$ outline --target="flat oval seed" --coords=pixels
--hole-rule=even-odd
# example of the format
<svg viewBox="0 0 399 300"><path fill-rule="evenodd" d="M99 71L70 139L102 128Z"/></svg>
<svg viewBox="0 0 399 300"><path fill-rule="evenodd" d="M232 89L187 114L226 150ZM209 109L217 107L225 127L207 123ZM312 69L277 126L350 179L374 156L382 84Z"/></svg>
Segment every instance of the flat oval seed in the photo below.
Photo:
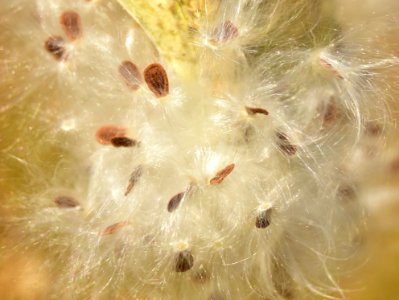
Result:
<svg viewBox="0 0 399 300"><path fill-rule="evenodd" d="M175 261L175 271L178 272L185 272L189 270L193 267L194 263L194 259L190 251L189 250L185 250L176 254Z"/></svg>
<svg viewBox="0 0 399 300"><path fill-rule="evenodd" d="M169 84L167 74L165 70L162 66L163 65L157 64L156 63L154 64L148 65L144 71L144 78L146 82L148 87L154 94L158 98L167 96L169 92Z"/></svg>
<svg viewBox="0 0 399 300"><path fill-rule="evenodd" d="M255 224L257 228L265 228L269 226L270 225L270 221L271 209L269 209L259 212L256 218Z"/></svg>
<svg viewBox="0 0 399 300"><path fill-rule="evenodd" d="M124 227L126 227L130 223L126 221L122 222L115 223L107 227L99 233L103 236L105 235L109 235L113 234L117 232Z"/></svg>
<svg viewBox="0 0 399 300"><path fill-rule="evenodd" d="M142 167L140 166L138 166L132 173L129 179L129 182L126 190L124 195L127 196L132 190L138 181L142 174Z"/></svg>
<svg viewBox="0 0 399 300"><path fill-rule="evenodd" d="M285 152L286 154L291 156L296 154L297 150L297 147L289 142L289 140L286 134L281 132L276 132L276 136L278 140L278 143L277 143L281 151Z"/></svg>
<svg viewBox="0 0 399 300"><path fill-rule="evenodd" d="M213 41L216 42L227 42L232 40L238 37L239 35L239 30L229 19L217 27L213 33Z"/></svg>
<svg viewBox="0 0 399 300"><path fill-rule="evenodd" d="M221 183L234 169L235 168L235 164L231 164L229 165L220 171L210 180L210 184L213 185L217 185Z"/></svg>
<svg viewBox="0 0 399 300"><path fill-rule="evenodd" d="M177 209L179 205L185 194L185 192L182 192L172 197L168 203L168 204L167 208L168 212L172 212Z"/></svg>
<svg viewBox="0 0 399 300"><path fill-rule="evenodd" d="M267 115L269 114L268 111L262 108L245 107L246 111L249 114L247 115L251 115L260 114Z"/></svg>
<svg viewBox="0 0 399 300"><path fill-rule="evenodd" d="M67 11L63 13L62 14L60 18L60 23L64 31L66 36L72 41L74 41L81 37L82 33L82 27L81 20L79 14L73 11Z"/></svg>
<svg viewBox="0 0 399 300"><path fill-rule="evenodd" d="M47 39L44 44L44 48L57 60L61 60L64 58L65 52L65 43L63 38L59 36L52 36Z"/></svg>
<svg viewBox="0 0 399 300"><path fill-rule="evenodd" d="M116 137L111 139L111 144L116 147L132 147L136 145L137 143L138 142L134 140L127 137Z"/></svg>
<svg viewBox="0 0 399 300"><path fill-rule="evenodd" d="M113 125L105 125L96 130L96 134L95 134L97 142L103 145L107 145L112 144L111 140L117 137L124 137L126 133L126 129L124 128Z"/></svg>
<svg viewBox="0 0 399 300"><path fill-rule="evenodd" d="M73 197L67 196L58 196L58 197L54 199L55 204L60 208L65 209L78 207L80 205Z"/></svg>
<svg viewBox="0 0 399 300"><path fill-rule="evenodd" d="M331 63L330 63L324 59L320 58L320 63L322 67L331 73L336 77L339 79L344 79L344 77L333 67Z"/></svg>
<svg viewBox="0 0 399 300"><path fill-rule="evenodd" d="M282 151L286 153L286 154L291 156L296 154L297 150L296 146L289 144L280 144L279 147Z"/></svg>
<svg viewBox="0 0 399 300"><path fill-rule="evenodd" d="M130 89L135 90L139 89L142 80L140 72L138 68L133 62L129 61L123 61L119 67L119 72L121 76L122 76L125 83Z"/></svg>

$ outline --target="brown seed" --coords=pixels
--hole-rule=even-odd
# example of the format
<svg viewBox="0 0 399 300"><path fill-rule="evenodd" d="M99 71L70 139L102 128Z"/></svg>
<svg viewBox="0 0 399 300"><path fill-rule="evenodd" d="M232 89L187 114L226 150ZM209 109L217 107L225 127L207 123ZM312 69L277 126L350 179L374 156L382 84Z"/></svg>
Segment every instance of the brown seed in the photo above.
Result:
<svg viewBox="0 0 399 300"><path fill-rule="evenodd" d="M285 144L281 144L280 146L279 144L280 149L287 154L291 156L296 154L297 150L296 146L289 144L283 145Z"/></svg>
<svg viewBox="0 0 399 300"><path fill-rule="evenodd" d="M269 226L270 225L270 221L271 209L266 209L268 210L264 210L260 212L259 212L256 218L255 224L257 228L265 228Z"/></svg>
<svg viewBox="0 0 399 300"><path fill-rule="evenodd" d="M345 202L352 201L350 200L356 199L356 195L357 195L355 187L348 184L346 184L339 187L337 192L339 199Z"/></svg>
<svg viewBox="0 0 399 300"><path fill-rule="evenodd" d="M229 20L227 20L216 28L213 34L213 41L220 42L227 42L232 40L238 37L239 36L239 32L237 27Z"/></svg>
<svg viewBox="0 0 399 300"><path fill-rule="evenodd" d="M296 154L297 150L297 147L289 142L289 140L286 134L281 132L277 132L276 135L278 141L277 143L280 149L281 150L290 156Z"/></svg>
<svg viewBox="0 0 399 300"><path fill-rule="evenodd" d="M319 59L321 66L330 72L336 77L340 79L344 79L344 78L332 65L332 64L321 58Z"/></svg>
<svg viewBox="0 0 399 300"><path fill-rule="evenodd" d="M246 106L245 108L247 113L249 114L247 115L251 115L260 114L267 115L269 114L268 111L262 108L258 108L248 107Z"/></svg>
<svg viewBox="0 0 399 300"><path fill-rule="evenodd" d="M370 122L365 125L365 132L368 136L372 136L375 137L380 136L383 130L380 124L379 124L375 122Z"/></svg>
<svg viewBox="0 0 399 300"><path fill-rule="evenodd" d="M336 103L334 96L330 97L329 101L323 104L318 107L318 112L320 113L322 120L323 127L328 127L332 125L336 120L338 117L338 109Z"/></svg>
<svg viewBox="0 0 399 300"><path fill-rule="evenodd" d="M60 23L66 35L69 40L74 41L81 37L82 33L82 27L81 20L79 14L74 11L67 11L63 13L62 14L60 18Z"/></svg>
<svg viewBox="0 0 399 300"><path fill-rule="evenodd" d="M64 45L65 43L63 38L59 36L52 36L47 39L44 44L45 49L57 60L62 60L65 56L65 49Z"/></svg>
<svg viewBox="0 0 399 300"><path fill-rule="evenodd" d="M200 266L193 274L191 277L193 281L197 283L202 284L206 283L210 278L210 275L208 271L202 266Z"/></svg>
<svg viewBox="0 0 399 300"><path fill-rule="evenodd" d="M135 90L139 89L142 80L140 72L138 68L133 62L129 61L123 61L119 67L119 72L120 74L123 78L125 83L130 89Z"/></svg>
<svg viewBox="0 0 399 300"><path fill-rule="evenodd" d="M106 145L112 144L111 140L116 137L124 137L126 133L126 129L115 125L107 125L100 127L96 132L96 138L97 142L101 144Z"/></svg>
<svg viewBox="0 0 399 300"><path fill-rule="evenodd" d="M142 174L142 168L143 167L139 166L135 168L135 169L132 173L129 179L129 182L126 190L124 195L127 196L132 190L138 181Z"/></svg>
<svg viewBox="0 0 399 300"><path fill-rule="evenodd" d="M80 205L73 197L67 196L59 196L54 199L55 204L60 208L65 209L78 207Z"/></svg>
<svg viewBox="0 0 399 300"><path fill-rule="evenodd" d="M148 87L154 94L158 98L167 96L169 92L169 84L167 74L164 68L159 64L155 63L146 67L144 71L144 78L148 86Z"/></svg>
<svg viewBox="0 0 399 300"><path fill-rule="evenodd" d="M213 185L217 185L221 183L234 169L235 168L235 164L234 163L227 166L216 174L215 177L214 177L210 180L210 184Z"/></svg>
<svg viewBox="0 0 399 300"><path fill-rule="evenodd" d="M172 212L177 209L179 205L185 194L185 192L182 192L172 197L168 203L168 204L167 208L168 212Z"/></svg>
<svg viewBox="0 0 399 300"><path fill-rule="evenodd" d="M99 233L103 236L105 235L109 235L113 234L117 232L124 227L126 227L130 223L126 221L122 222L115 223L107 227Z"/></svg>
<svg viewBox="0 0 399 300"><path fill-rule="evenodd" d="M111 139L111 144L116 147L132 147L136 145L137 145L137 141L134 140L127 137L115 137Z"/></svg>
<svg viewBox="0 0 399 300"><path fill-rule="evenodd" d="M194 263L194 259L190 251L189 250L185 250L176 254L175 259L175 271L178 272L185 272L189 270L193 267Z"/></svg>

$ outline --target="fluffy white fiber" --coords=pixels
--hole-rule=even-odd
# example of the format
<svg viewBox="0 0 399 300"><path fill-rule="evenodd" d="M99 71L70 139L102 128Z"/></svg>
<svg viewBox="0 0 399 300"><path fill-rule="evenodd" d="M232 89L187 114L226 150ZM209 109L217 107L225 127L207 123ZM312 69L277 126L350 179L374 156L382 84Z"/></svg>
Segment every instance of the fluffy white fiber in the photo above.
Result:
<svg viewBox="0 0 399 300"><path fill-rule="evenodd" d="M46 251L46 269L53 275L48 299L303 299L344 297L336 278L356 249L363 213L355 198L353 176L348 165L371 123L382 129L386 123L385 102L390 95L382 73L396 63L396 59L352 38L357 31L342 31L319 1L309 0L243 1L222 1L215 16L205 16L194 41L199 54L192 78L180 78L157 52L144 32L115 1L0 0L1 114L22 110L28 100L38 109L32 114L32 106L20 114L22 124L44 132L24 148L32 153L20 161L33 180L29 192L12 200L24 207L23 213L9 221L10 227L23 233L20 249L38 248ZM144 69L157 62L166 70L169 85L157 88L168 95L160 98L145 78ZM46 149L47 145L57 145L63 153L55 162L30 159ZM59 22L64 12L76 12L80 19L69 32ZM50 37L62 38L61 49L51 51L44 46ZM116 130L120 141L111 141L97 130ZM121 64L126 61L135 63L139 76L131 69L121 74ZM159 70L154 80L165 80ZM1 124L2 129L10 131L9 124ZM38 179L42 183L38 189L33 186ZM10 148L4 155L13 156Z"/></svg>

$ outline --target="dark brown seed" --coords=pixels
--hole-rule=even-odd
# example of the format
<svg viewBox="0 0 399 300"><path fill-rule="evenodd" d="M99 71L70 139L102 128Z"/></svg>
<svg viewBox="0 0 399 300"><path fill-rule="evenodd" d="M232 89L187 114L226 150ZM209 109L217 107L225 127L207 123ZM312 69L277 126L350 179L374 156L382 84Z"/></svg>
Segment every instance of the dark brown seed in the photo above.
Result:
<svg viewBox="0 0 399 300"><path fill-rule="evenodd" d="M45 49L57 60L62 60L65 56L65 43L63 38L59 36L52 36L47 39L44 44Z"/></svg>
<svg viewBox="0 0 399 300"><path fill-rule="evenodd" d="M133 62L129 61L123 61L119 67L119 72L121 76L122 76L125 83L130 89L135 90L139 89L142 80L140 72L138 68Z"/></svg>
<svg viewBox="0 0 399 300"><path fill-rule="evenodd" d="M280 149L287 154L291 156L296 154L297 150L296 146L289 144L283 145L285 144L281 144L280 146L279 144Z"/></svg>
<svg viewBox="0 0 399 300"><path fill-rule="evenodd" d="M251 115L260 114L267 115L269 114L268 111L262 108L245 107L246 111L249 114L247 115Z"/></svg>
<svg viewBox="0 0 399 300"><path fill-rule="evenodd" d="M146 67L144 71L144 78L148 86L148 87L154 94L158 98L167 96L169 92L169 86L168 77L166 72L164 68L159 64L155 63Z"/></svg>
<svg viewBox="0 0 399 300"><path fill-rule="evenodd" d="M256 218L255 224L257 228L265 228L269 226L270 225L270 221L271 209L266 209L268 210L264 210L260 212L259 212Z"/></svg>
<svg viewBox="0 0 399 300"><path fill-rule="evenodd" d="M136 145L137 143L138 142L134 140L127 137L115 137L111 139L111 144L116 147L132 147Z"/></svg>
<svg viewBox="0 0 399 300"><path fill-rule="evenodd" d="M334 97L331 97L329 101L323 105L319 107L319 111L321 115L323 123L323 127L327 127L332 125L336 120L338 116L338 110L335 102Z"/></svg>
<svg viewBox="0 0 399 300"><path fill-rule="evenodd" d="M238 37L239 36L239 32L237 27L229 20L227 20L216 28L213 34L213 40L217 42L227 42L232 40Z"/></svg>
<svg viewBox="0 0 399 300"><path fill-rule="evenodd" d="M210 184L213 185L217 185L221 183L234 169L235 168L235 164L234 163L227 166L216 174L215 177L214 177L210 180Z"/></svg>
<svg viewBox="0 0 399 300"><path fill-rule="evenodd" d="M289 142L289 140L286 134L281 132L277 132L276 135L278 141L277 143L280 149L281 150L290 156L296 154L297 150L297 147Z"/></svg>
<svg viewBox="0 0 399 300"><path fill-rule="evenodd" d="M73 198L69 196L58 196L58 197L54 199L55 204L60 208L65 209L78 207L80 204Z"/></svg>
<svg viewBox="0 0 399 300"><path fill-rule="evenodd" d="M281 132L276 132L276 136L280 141L284 142L288 142L288 138L286 134Z"/></svg>
<svg viewBox="0 0 399 300"><path fill-rule="evenodd" d="M126 190L124 195L127 196L132 190L138 181L142 174L142 167L140 166L138 166L132 173L129 179L129 182Z"/></svg>
<svg viewBox="0 0 399 300"><path fill-rule="evenodd" d="M346 184L339 187L337 192L339 199L345 202L350 201L356 199L356 191L354 187L350 185L346 185Z"/></svg>
<svg viewBox="0 0 399 300"><path fill-rule="evenodd" d="M111 225L105 228L105 229L100 232L100 235L104 236L105 235L109 235L113 234L117 232L124 227L126 227L130 223L126 221L123 222L119 222Z"/></svg>
<svg viewBox="0 0 399 300"><path fill-rule="evenodd" d="M63 13L62 14L60 18L60 23L65 33L65 34L69 40L74 41L81 37L82 33L82 27L81 20L79 14L73 11L67 11Z"/></svg>
<svg viewBox="0 0 399 300"><path fill-rule="evenodd" d="M182 192L172 197L168 203L168 204L167 208L168 212L172 212L177 209L179 205L185 194L185 192Z"/></svg>
<svg viewBox="0 0 399 300"><path fill-rule="evenodd" d="M175 259L175 271L178 272L185 272L189 270L193 267L194 263L194 259L190 251L189 250L185 250L176 254Z"/></svg>
<svg viewBox="0 0 399 300"><path fill-rule="evenodd" d="M103 145L107 145L112 144L111 140L117 137L124 137L126 133L126 129L124 128L113 125L107 125L100 127L96 132L96 138L97 142Z"/></svg>

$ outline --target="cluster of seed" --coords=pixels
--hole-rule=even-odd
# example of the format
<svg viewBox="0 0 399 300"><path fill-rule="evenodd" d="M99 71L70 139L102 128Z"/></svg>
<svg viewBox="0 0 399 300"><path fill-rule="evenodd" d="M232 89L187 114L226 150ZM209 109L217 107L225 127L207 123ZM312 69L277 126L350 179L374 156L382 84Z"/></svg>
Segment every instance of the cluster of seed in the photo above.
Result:
<svg viewBox="0 0 399 300"><path fill-rule="evenodd" d="M229 122L234 122L232 127L238 130L233 133L234 143L237 136L240 142L245 141L245 150L249 149L248 153L252 154L253 149L249 147L253 137L257 137L257 131L260 128L253 125L259 121L258 125L265 120L272 119L281 125L272 125L272 130L266 133L271 133L271 142L277 150L277 153L283 157L282 161L288 161L290 166L294 165L292 158L300 164L306 150L306 146L294 131L289 129L289 126L281 126L285 121L283 116L282 120L273 119L276 115L272 107L274 99L280 96L271 95L271 105L264 108L262 104L243 104L241 98L237 103L233 91L231 99L229 94L226 98L232 100L227 109L228 112L218 110L215 114L221 113L223 118L230 118ZM170 88L169 77L165 68L160 63L147 63L146 67L142 67L139 62L134 59L119 60L114 62L114 68L117 73L117 79L124 88L129 92L139 92L136 94L149 95L157 100L153 102L164 104L167 108L168 102L174 101L175 90ZM258 249L254 259L254 265L259 262L265 265L269 263L269 258L274 263L275 255L276 257L280 254L273 253L278 246L273 245L276 236L280 234L280 226L282 231L289 231L292 229L280 224L284 222L285 214L281 219L280 223L279 213L279 204L273 204L286 196L277 197L277 200L267 200L263 193L269 193L260 189L259 194L251 198L251 201L271 201L255 207L254 212L250 210L252 205L245 206L250 212L250 217L244 217L249 224L254 232L263 234L262 238L272 233L271 242L272 246ZM63 36L59 35L51 35L44 42L44 49L52 61L56 64L65 62L72 59L70 51L71 45L78 43L85 36L84 25L80 16L77 12L70 10L62 12L58 19L58 22L63 32ZM90 129L90 134L94 135L94 139L100 146L98 149L104 153L116 153L115 158L120 153L124 151L123 148L127 148L127 151L141 150L145 148L146 144L145 135L142 136L131 133L128 125L124 126L120 125L120 118L115 122L102 122L96 124L94 130ZM201 264L202 255L196 253L195 242L191 248L189 242L184 241L176 246L177 243L169 243L174 248L172 253L173 257L167 261L172 264L174 272L170 272L171 274L182 273L189 271L190 277L194 282L203 283L209 279L213 275L211 270ZM165 204L161 203L163 211L162 212L173 221L175 216L179 217L179 212L184 211L185 207L193 202L188 202L198 195L197 191L201 190L201 184L190 176L189 180L172 192L168 193L165 197ZM318 136L328 132L346 112L341 105L342 101L337 93L329 93L328 96L318 100L316 108L312 110L313 118L316 114L318 124L321 124L321 132L317 132ZM228 20L224 20L213 29L209 31L208 42L205 46L209 46L218 54L223 54L223 48L238 40L244 32L244 28L235 24L235 21ZM215 187L216 190L225 186L229 186L229 181L233 181L233 178L240 176L244 179L247 174L238 174L240 171L241 163L240 159L228 158L215 169L206 176L205 185ZM94 236L100 240L105 239L118 239L118 235L133 228L134 217L119 217L109 221L100 220L100 226L95 219L93 223L88 224L88 227L95 226L94 232ZM121 179L125 185L122 186L122 193L127 200L137 192L145 182L146 173L149 168L145 163L139 162L134 167L124 171L127 175L125 179ZM329 80L332 79L337 85L348 80L347 73L343 72L335 62L329 58L317 55L316 59L311 61L313 67L322 72ZM74 197L63 194L51 199L54 205L63 211L67 211L80 210L84 205ZM339 199L348 202L356 197L356 190L349 182L337 187L337 194ZM369 136L377 136L381 135L382 129L378 123L370 123L365 125L365 134ZM123 247L117 241L116 245L110 244L116 257L122 256ZM260 187L264 180L268 184L267 174L257 177L248 179L248 187L252 184L251 180L262 182L256 187ZM287 186L291 184L291 175L282 174L283 180L287 180ZM282 292L278 291L283 297L290 298L288 287ZM266 278L274 277L273 270L261 274ZM223 297L218 293L213 293L208 299L219 299ZM250 162L255 165L259 162L256 158L250 157ZM210 247L218 247L217 241L213 243L209 243ZM291 198L281 205L289 206ZM240 241L240 247L245 249L246 245ZM301 183L301 178L295 180L294 184ZM262 167L263 159L263 155L258 166ZM286 106L281 100L279 108ZM265 287L272 290L274 286L270 285ZM109 203L100 203L103 208ZM235 217L227 211L225 215ZM214 101L213 94L209 98L209 100ZM243 232L234 231L237 236ZM259 259L260 255L264 255L264 260ZM276 226L276 231L272 230L271 226ZM240 197L245 200L245 195L238 195ZM270 150L270 143L265 148ZM294 95L295 100L301 96ZM306 192L307 185L302 189ZM300 169L298 178L302 175ZM228 267L220 272L226 272ZM233 203L234 199L232 199L232 207L235 208ZM157 61L157 59L153 59L149 62ZM91 241L86 241L82 243L91 243ZM189 237L194 236L193 234L189 233ZM219 276L223 277L223 274L216 274ZM226 243L226 248L231 246ZM259 95L255 94L256 101L258 96ZM117 194L119 188L115 188ZM227 210L230 207L222 207ZM221 53L216 52L221 49ZM230 76L226 76L229 81ZM212 110L216 107L212 105ZM282 168L286 167L282 163ZM305 213L299 217L304 217ZM165 223L165 228L169 225ZM102 258L98 256L98 261ZM239 151L238 146L235 150ZM100 200L103 196L99 195ZM270 160L272 164L275 161ZM225 147L226 143L221 146ZM124 205L123 201L119 202ZM272 272L273 276L269 276ZM264 168L266 173L267 168ZM290 170L286 173L291 173ZM301 199L300 196L296 199ZM173 172L176 170L169 170Z"/></svg>

